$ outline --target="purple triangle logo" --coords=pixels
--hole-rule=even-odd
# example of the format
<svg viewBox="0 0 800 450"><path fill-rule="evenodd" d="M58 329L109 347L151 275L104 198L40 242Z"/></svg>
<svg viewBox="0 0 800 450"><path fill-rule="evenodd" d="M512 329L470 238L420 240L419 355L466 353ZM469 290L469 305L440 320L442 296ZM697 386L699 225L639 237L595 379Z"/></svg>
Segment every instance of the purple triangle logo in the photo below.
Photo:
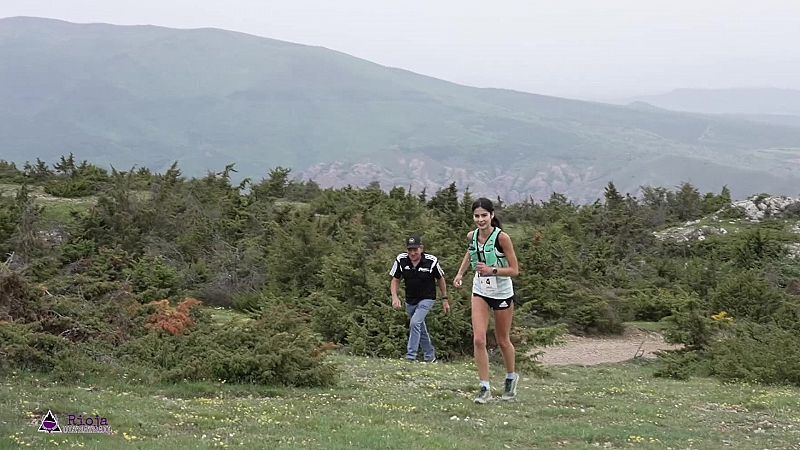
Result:
<svg viewBox="0 0 800 450"><path fill-rule="evenodd" d="M39 432L43 432L54 433L52 432L60 433L62 432L58 424L56 416L49 410L45 416L44 416L38 429Z"/></svg>

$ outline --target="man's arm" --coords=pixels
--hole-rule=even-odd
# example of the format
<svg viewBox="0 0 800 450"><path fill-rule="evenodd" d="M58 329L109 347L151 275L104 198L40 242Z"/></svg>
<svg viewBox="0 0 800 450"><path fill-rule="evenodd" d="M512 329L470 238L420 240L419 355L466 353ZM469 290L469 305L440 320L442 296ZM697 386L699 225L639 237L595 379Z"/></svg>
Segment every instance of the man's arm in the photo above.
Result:
<svg viewBox="0 0 800 450"><path fill-rule="evenodd" d="M442 300L443 300L443 309L445 314L448 314L450 310L450 306L448 300L446 278L442 275L437 281Z"/></svg>
<svg viewBox="0 0 800 450"><path fill-rule="evenodd" d="M392 299L392 307L399 310L402 306L401 302L399 298L398 293L400 282L399 278L392 277L390 288Z"/></svg>

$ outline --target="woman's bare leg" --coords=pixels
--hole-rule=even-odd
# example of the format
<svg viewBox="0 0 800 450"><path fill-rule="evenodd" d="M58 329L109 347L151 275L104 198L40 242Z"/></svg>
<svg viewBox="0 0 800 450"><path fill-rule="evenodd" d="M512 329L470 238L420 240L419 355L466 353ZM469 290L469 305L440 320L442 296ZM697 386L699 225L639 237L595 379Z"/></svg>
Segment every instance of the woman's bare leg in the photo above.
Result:
<svg viewBox="0 0 800 450"><path fill-rule="evenodd" d="M471 313L473 333L474 355L475 362L478 369L478 374L481 381L489 381L490 377L489 363L487 347L487 333L489 321L489 305L481 297L473 296L471 302Z"/></svg>
<svg viewBox="0 0 800 450"><path fill-rule="evenodd" d="M497 343L500 348L503 357L504 363L507 373L515 373L515 349L510 338L510 334L513 317L513 312L514 306L512 302L511 308L495 311L495 332Z"/></svg>

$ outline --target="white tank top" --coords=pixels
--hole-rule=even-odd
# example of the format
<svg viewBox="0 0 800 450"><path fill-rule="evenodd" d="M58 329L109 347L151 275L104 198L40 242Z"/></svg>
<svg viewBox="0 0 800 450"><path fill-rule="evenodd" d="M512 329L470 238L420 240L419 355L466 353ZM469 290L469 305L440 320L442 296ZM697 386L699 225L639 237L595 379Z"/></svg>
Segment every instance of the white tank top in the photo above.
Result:
<svg viewBox="0 0 800 450"><path fill-rule="evenodd" d="M489 298L501 300L511 298L514 294L513 285L511 277L490 275L491 276L480 276L476 271L473 280L473 293ZM483 245L478 242L478 251L483 252ZM497 256L501 257L506 256L500 252L495 250Z"/></svg>

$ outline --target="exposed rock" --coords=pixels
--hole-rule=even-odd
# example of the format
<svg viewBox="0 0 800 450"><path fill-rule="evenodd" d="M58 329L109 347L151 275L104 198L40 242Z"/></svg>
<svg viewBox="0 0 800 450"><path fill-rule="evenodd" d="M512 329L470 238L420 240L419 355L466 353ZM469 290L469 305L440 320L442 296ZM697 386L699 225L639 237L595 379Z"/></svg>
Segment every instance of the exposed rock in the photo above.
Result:
<svg viewBox="0 0 800 450"><path fill-rule="evenodd" d="M791 243L786 245L787 252L787 256L792 259L800 259L800 243Z"/></svg>
<svg viewBox="0 0 800 450"><path fill-rule="evenodd" d="M741 209L750 221L757 222L765 218L771 218L776 217L778 218L800 213L800 199L796 198L781 196L768 196L758 195L753 196L746 200L737 201L732 203L733 207Z"/></svg>
<svg viewBox="0 0 800 450"><path fill-rule="evenodd" d="M730 207L741 210L744 215L744 220L752 222L758 222L766 218L777 218L800 217L800 198L758 195L745 200L733 202ZM701 241L712 235L727 235L729 230L720 225L700 225L701 219L687 222L680 226L653 233L660 240L672 240L678 242ZM800 243L787 245L790 257L800 259ZM724 208L704 221L717 222L721 213L725 212ZM800 221L792 226L791 232L800 234ZM727 220L726 223L733 225L736 221Z"/></svg>
<svg viewBox="0 0 800 450"><path fill-rule="evenodd" d="M67 233L64 229L58 228L57 229L45 230L39 231L38 235L43 242L49 246L54 247L63 244L67 239Z"/></svg>
<svg viewBox="0 0 800 450"><path fill-rule="evenodd" d="M724 227L708 226L694 227L698 221L693 222L688 222L682 226L672 228L662 231L653 233L655 237L661 240L673 240L679 242L685 242L698 240L701 241L705 240L708 236L729 234Z"/></svg>

